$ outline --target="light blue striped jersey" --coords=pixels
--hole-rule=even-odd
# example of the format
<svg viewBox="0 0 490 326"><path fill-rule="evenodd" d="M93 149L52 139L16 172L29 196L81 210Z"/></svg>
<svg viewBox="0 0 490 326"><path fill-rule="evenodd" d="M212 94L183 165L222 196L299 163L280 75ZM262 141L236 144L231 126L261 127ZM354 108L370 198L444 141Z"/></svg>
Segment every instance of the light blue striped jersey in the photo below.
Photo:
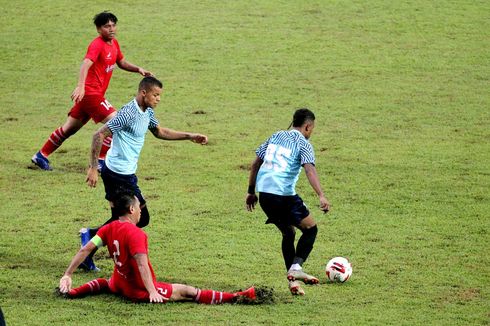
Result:
<svg viewBox="0 0 490 326"><path fill-rule="evenodd" d="M274 134L255 151L257 155L263 162L258 172L256 186L257 191L286 196L292 195L296 195L295 186L300 174L302 165L309 163L315 164L315 157L313 147L297 129L285 131L279 131Z"/></svg>
<svg viewBox="0 0 490 326"><path fill-rule="evenodd" d="M135 98L124 106L123 106L107 124L113 135L112 144L106 156L106 164L109 169L114 172L125 175L135 174L137 168L137 164L140 153L144 143L146 132L150 129L156 128L159 124L158 120L154 117L154 113L153 109L149 107L143 112L139 107Z"/></svg>

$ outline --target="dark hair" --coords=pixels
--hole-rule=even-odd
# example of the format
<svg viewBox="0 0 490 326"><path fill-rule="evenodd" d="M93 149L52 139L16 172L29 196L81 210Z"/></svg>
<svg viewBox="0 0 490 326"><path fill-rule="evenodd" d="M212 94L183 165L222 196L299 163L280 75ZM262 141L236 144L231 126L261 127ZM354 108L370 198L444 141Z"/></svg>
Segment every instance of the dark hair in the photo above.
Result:
<svg viewBox="0 0 490 326"><path fill-rule="evenodd" d="M157 78L150 76L146 77L144 77L141 81L138 89L139 91L144 90L149 91L151 88L157 86L155 87L163 88L163 84Z"/></svg>
<svg viewBox="0 0 490 326"><path fill-rule="evenodd" d="M94 16L93 21L96 26L98 28L106 24L110 21L111 21L115 24L117 24L117 17L113 14L108 11L104 11Z"/></svg>
<svg viewBox="0 0 490 326"><path fill-rule="evenodd" d="M292 127L290 126L297 127L301 127L305 122L309 121L313 121L315 120L315 116L313 112L306 108L302 108L297 110L296 110L293 116L293 120L290 125L288 129Z"/></svg>
<svg viewBox="0 0 490 326"><path fill-rule="evenodd" d="M115 193L112 199L112 202L114 206L115 213L117 213L117 216L122 216L130 212L130 206L134 205L136 201L135 193L132 189L122 188L118 188Z"/></svg>

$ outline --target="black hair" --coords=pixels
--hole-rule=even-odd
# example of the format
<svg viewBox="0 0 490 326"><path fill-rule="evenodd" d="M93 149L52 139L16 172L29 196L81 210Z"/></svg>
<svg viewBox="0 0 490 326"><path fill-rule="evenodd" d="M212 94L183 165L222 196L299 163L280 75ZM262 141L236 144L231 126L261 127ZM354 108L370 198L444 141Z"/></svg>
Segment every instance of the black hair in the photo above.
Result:
<svg viewBox="0 0 490 326"><path fill-rule="evenodd" d="M122 188L118 188L115 192L114 196L113 196L112 200L114 212L118 217L127 214L125 213L130 213L130 206L134 205L136 201L135 193L132 189Z"/></svg>
<svg viewBox="0 0 490 326"><path fill-rule="evenodd" d="M293 116L293 120L290 125L288 129L292 127L301 127L305 122L310 121L314 121L315 117L314 113L307 108L303 108L296 110Z"/></svg>
<svg viewBox="0 0 490 326"><path fill-rule="evenodd" d="M117 18L115 15L108 11L104 11L94 16L93 21L97 28L99 28L104 25L111 21L115 24L117 24Z"/></svg>
<svg viewBox="0 0 490 326"><path fill-rule="evenodd" d="M141 81L138 89L139 91L144 90L148 91L152 89L151 88L157 86L155 87L163 88L163 83L156 78L151 76L147 76L149 77L144 77Z"/></svg>

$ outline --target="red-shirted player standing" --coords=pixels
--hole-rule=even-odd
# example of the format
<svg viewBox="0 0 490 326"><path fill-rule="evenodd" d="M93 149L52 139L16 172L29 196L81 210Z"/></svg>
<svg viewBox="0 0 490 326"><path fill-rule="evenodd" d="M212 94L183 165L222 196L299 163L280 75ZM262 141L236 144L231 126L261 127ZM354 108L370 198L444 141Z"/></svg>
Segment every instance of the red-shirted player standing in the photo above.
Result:
<svg viewBox="0 0 490 326"><path fill-rule="evenodd" d="M141 211L139 201L131 190L121 190L114 202L115 209L120 212L120 219L110 223L100 228L96 235L75 255L60 281L59 292L70 298L76 298L88 295L108 292L120 295L134 301L139 302L194 301L199 303L212 304L229 303L238 301L245 302L257 302L263 299L256 296L267 295L264 291L256 291L253 286L247 290L233 293L210 290L201 290L191 286L180 284L172 284L156 281L155 275L148 257L148 241L146 233L136 226L140 218ZM71 289L72 281L71 276L76 269L95 248L107 245L110 255L114 261L114 272L109 280L102 278L95 279L77 288Z"/></svg>
<svg viewBox="0 0 490 326"><path fill-rule="evenodd" d="M136 72L144 76L150 76L152 73L125 60L115 36L116 32L117 17L109 12L103 12L93 17L99 36L90 43L87 52L80 68L78 85L71 95L74 105L69 112L66 122L52 133L43 146L32 158L32 162L44 170L51 170L47 157L53 152L58 149L67 138L74 134L91 119L96 123L109 121L114 116L116 111L110 103L104 97L116 64L121 69L131 72ZM106 154L111 144L111 140L109 136L105 141L99 157L99 164L102 164Z"/></svg>

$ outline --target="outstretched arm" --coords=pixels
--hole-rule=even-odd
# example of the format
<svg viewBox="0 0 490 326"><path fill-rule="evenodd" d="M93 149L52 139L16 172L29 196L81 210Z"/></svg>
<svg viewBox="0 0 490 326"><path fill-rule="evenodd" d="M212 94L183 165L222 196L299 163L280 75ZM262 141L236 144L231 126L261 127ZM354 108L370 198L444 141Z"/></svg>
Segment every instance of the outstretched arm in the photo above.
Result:
<svg viewBox="0 0 490 326"><path fill-rule="evenodd" d="M158 293L153 282L148 262L148 258L147 254L137 254L133 256L137 263L138 269L145 287L149 294L150 298L150 302L162 302L168 300Z"/></svg>
<svg viewBox="0 0 490 326"><path fill-rule="evenodd" d="M71 289L72 281L71 277L74 271L97 246L90 240L86 245L79 250L77 254L73 257L71 262L60 281L60 293L68 293Z"/></svg>
<svg viewBox="0 0 490 326"><path fill-rule="evenodd" d="M208 143L208 139L206 135L194 133L187 132L177 131L159 126L151 130L151 131L155 137L160 139L167 140L191 140L192 142L204 145Z"/></svg>
<svg viewBox="0 0 490 326"><path fill-rule="evenodd" d="M86 58L85 58L82 63L79 74L79 80L77 86L71 95L71 99L75 102L78 102L82 100L84 96L85 88L85 83L88 72L93 63L90 59Z"/></svg>
<svg viewBox="0 0 490 326"><path fill-rule="evenodd" d="M305 172L310 184L317 194L319 198L320 202L320 209L326 213L330 210L330 204L324 194L321 187L320 183L315 166L312 164L308 163L304 165Z"/></svg>
<svg viewBox="0 0 490 326"><path fill-rule="evenodd" d="M107 136L111 136L112 134L111 130L110 130L105 123L101 128L94 133L92 141L90 159L87 174L86 181L89 187L96 187L98 179L98 170L97 172L98 159L102 145L104 140Z"/></svg>
<svg viewBox="0 0 490 326"><path fill-rule="evenodd" d="M249 184L246 199L246 207L248 211L252 211L254 209L258 199L255 193L256 180L259 169L263 162L264 161L257 156L251 165L251 168L249 176Z"/></svg>
<svg viewBox="0 0 490 326"><path fill-rule="evenodd" d="M140 74L145 77L149 76L153 76L153 74L151 72L144 69L129 62L124 59L122 60L117 62L118 67L124 70L131 72L136 72Z"/></svg>

